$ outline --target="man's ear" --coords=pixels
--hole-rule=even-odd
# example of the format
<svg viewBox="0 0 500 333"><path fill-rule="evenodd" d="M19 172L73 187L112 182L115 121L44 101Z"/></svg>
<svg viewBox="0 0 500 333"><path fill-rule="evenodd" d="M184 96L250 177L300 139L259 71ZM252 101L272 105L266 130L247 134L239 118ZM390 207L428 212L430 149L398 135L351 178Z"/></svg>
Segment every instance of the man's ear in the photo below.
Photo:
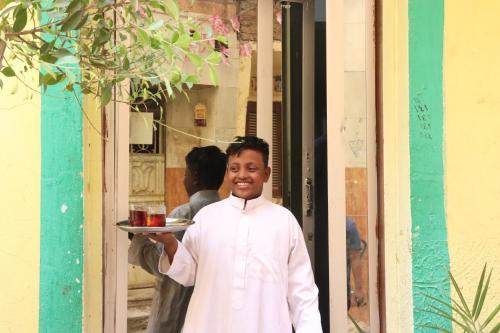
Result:
<svg viewBox="0 0 500 333"><path fill-rule="evenodd" d="M271 169L268 165L265 169L264 174L264 182L267 182L268 181L271 174Z"/></svg>

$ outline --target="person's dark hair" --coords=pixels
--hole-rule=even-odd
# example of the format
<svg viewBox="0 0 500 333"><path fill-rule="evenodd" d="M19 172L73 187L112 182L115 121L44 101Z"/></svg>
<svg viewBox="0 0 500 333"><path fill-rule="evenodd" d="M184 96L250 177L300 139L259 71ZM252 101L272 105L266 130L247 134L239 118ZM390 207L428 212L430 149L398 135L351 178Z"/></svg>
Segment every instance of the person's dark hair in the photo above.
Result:
<svg viewBox="0 0 500 333"><path fill-rule="evenodd" d="M225 174L227 161L226 155L216 146L206 146L204 147L194 147L185 157L186 164L192 174L197 177L199 181L206 189L217 190L219 189L223 182Z"/></svg>
<svg viewBox="0 0 500 333"><path fill-rule="evenodd" d="M267 168L268 164L269 154L269 146L267 142L260 138L253 136L238 136L233 139L234 142L230 144L226 150L227 157L234 155L238 156L244 150L253 150L261 153L263 158L264 164Z"/></svg>

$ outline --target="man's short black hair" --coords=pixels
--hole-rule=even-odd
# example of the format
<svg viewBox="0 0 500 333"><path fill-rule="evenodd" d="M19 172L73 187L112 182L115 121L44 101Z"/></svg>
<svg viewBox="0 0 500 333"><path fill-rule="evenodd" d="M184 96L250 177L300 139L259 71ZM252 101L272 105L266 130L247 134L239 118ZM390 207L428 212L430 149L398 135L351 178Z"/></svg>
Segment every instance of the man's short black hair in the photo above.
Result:
<svg viewBox="0 0 500 333"><path fill-rule="evenodd" d="M252 150L257 151L261 153L263 158L264 164L267 168L268 164L269 154L269 144L264 140L255 136L238 136L234 138L234 142L230 144L226 150L227 157L234 155L238 156L244 150Z"/></svg>
<svg viewBox="0 0 500 333"><path fill-rule="evenodd" d="M218 190L223 182L226 170L227 159L225 154L216 146L207 146L203 147L194 147L185 157L186 164L192 174L196 176L205 189Z"/></svg>

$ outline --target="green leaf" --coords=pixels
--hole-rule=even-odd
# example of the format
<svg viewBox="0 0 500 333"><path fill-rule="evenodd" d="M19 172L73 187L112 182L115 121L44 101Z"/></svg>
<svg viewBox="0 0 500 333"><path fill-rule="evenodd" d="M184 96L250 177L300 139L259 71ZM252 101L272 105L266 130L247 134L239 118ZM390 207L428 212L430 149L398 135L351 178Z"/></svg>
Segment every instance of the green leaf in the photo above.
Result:
<svg viewBox="0 0 500 333"><path fill-rule="evenodd" d="M228 40L227 37L226 37L222 35L217 35L219 36L215 36L215 40L216 40L226 45L228 44Z"/></svg>
<svg viewBox="0 0 500 333"><path fill-rule="evenodd" d="M218 75L215 69L212 65L209 65L209 70L211 82L215 85L218 85Z"/></svg>
<svg viewBox="0 0 500 333"><path fill-rule="evenodd" d="M430 308L434 310L434 311L425 310L425 312L431 313L439 316L443 318L454 322L461 327L462 327L463 331L469 333L474 333L474 332L470 327L469 328L467 323L463 324L458 321L459 320L454 319L452 315L451 315L445 311L433 305L429 305Z"/></svg>
<svg viewBox="0 0 500 333"><path fill-rule="evenodd" d="M50 54L45 54L40 56L40 61L46 62L47 63L52 64L56 62L58 58Z"/></svg>
<svg viewBox="0 0 500 333"><path fill-rule="evenodd" d="M489 332L492 333L499 333L500 331L500 322Z"/></svg>
<svg viewBox="0 0 500 333"><path fill-rule="evenodd" d="M474 301L472 310L472 314L475 315L477 310L478 301L479 301L481 295L482 289L483 284L486 271L486 263L483 267L482 273L480 279L478 287L477 287Z"/></svg>
<svg viewBox="0 0 500 333"><path fill-rule="evenodd" d="M481 326L483 329L488 326L488 325L491 321L498 313L500 310L500 304L497 305L497 306L487 318Z"/></svg>
<svg viewBox="0 0 500 333"><path fill-rule="evenodd" d="M15 71L9 66L5 67L0 71L2 72L4 76L8 77L12 77L15 76Z"/></svg>
<svg viewBox="0 0 500 333"><path fill-rule="evenodd" d="M419 325L417 326L422 327L436 330L440 332L447 333L454 333L451 331L446 329L431 325Z"/></svg>
<svg viewBox="0 0 500 333"><path fill-rule="evenodd" d="M112 94L112 84L108 84L102 88L101 102L101 106L103 107L107 105L111 100Z"/></svg>
<svg viewBox="0 0 500 333"><path fill-rule="evenodd" d="M191 38L188 33L184 33L179 36L179 38L173 43L177 46L183 49L187 49L189 46L191 42Z"/></svg>
<svg viewBox="0 0 500 333"><path fill-rule="evenodd" d="M58 59L57 63L60 64L77 64L81 61L78 58L72 55L67 55L69 56L64 56Z"/></svg>
<svg viewBox="0 0 500 333"><path fill-rule="evenodd" d="M194 32L192 37L193 41L197 41L201 40L201 33L198 31L196 31Z"/></svg>
<svg viewBox="0 0 500 333"><path fill-rule="evenodd" d="M19 32L23 30L26 25L27 21L27 10L21 5L19 5L14 13L15 17L15 20L13 26L13 31L15 32Z"/></svg>
<svg viewBox="0 0 500 333"><path fill-rule="evenodd" d="M148 31L149 30L153 31L158 29L164 25L164 21L161 19L159 20L154 22L148 27Z"/></svg>
<svg viewBox="0 0 500 333"><path fill-rule="evenodd" d="M144 46L150 46L151 42L150 41L149 35L141 28L138 28L137 31L137 36L140 43Z"/></svg>
<svg viewBox="0 0 500 333"><path fill-rule="evenodd" d="M212 51L204 60L210 64L219 64L221 61L221 53L216 51Z"/></svg>
<svg viewBox="0 0 500 333"><path fill-rule="evenodd" d="M165 4L166 8L168 14L173 17L176 21L179 19L179 8L178 4L176 0L165 0Z"/></svg>
<svg viewBox="0 0 500 333"><path fill-rule="evenodd" d="M192 64L196 66L198 69L202 67L203 63L203 60L199 55L189 52L188 51L187 56Z"/></svg>
<svg viewBox="0 0 500 333"><path fill-rule="evenodd" d="M75 11L79 11L83 8L83 4L84 5L82 0L73 0L68 6L66 9L66 13L71 14L77 12Z"/></svg>
<svg viewBox="0 0 500 333"><path fill-rule="evenodd" d="M84 13L84 11L83 10L79 10L67 16L62 22L61 31L66 32L73 30L78 26L81 20Z"/></svg>
<svg viewBox="0 0 500 333"><path fill-rule="evenodd" d="M53 54L52 55L58 58L61 58L67 56L73 55L74 54L67 49L65 48L60 48L51 53Z"/></svg>
<svg viewBox="0 0 500 333"><path fill-rule="evenodd" d="M450 273L449 275L452 282L455 290L457 293L464 308L465 309L468 316L472 317L470 310L461 291L461 290L458 285L452 274Z"/></svg>
<svg viewBox="0 0 500 333"><path fill-rule="evenodd" d="M130 62L127 56L125 56L123 62L123 68L124 70L128 70L130 67Z"/></svg>
<svg viewBox="0 0 500 333"><path fill-rule="evenodd" d="M164 80L165 84L165 87L167 91L168 96L171 97L173 95L173 91L169 80L167 79Z"/></svg>
<svg viewBox="0 0 500 333"><path fill-rule="evenodd" d="M3 82L0 78L0 89L4 88L3 87Z"/></svg>
<svg viewBox="0 0 500 333"><path fill-rule="evenodd" d="M74 30L78 30L84 26L88 19L89 15L87 14L83 16L80 21L76 26L74 29Z"/></svg>
<svg viewBox="0 0 500 333"><path fill-rule="evenodd" d="M479 316L483 307L484 301L486 297L486 295L488 291L492 271L490 271L485 285L483 289L483 291L480 297L474 318L477 319Z"/></svg>

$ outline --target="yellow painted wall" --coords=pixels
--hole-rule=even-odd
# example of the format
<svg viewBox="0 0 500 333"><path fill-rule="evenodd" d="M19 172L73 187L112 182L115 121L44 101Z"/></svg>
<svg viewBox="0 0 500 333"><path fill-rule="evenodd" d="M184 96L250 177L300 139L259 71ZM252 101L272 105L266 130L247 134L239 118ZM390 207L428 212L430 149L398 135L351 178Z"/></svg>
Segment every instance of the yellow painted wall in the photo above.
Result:
<svg viewBox="0 0 500 333"><path fill-rule="evenodd" d="M83 118L84 190L84 259L83 328L83 332L101 332L102 328L103 295L102 244L102 198L103 188L102 184L103 160L101 124L101 113L96 100L92 97L85 96L83 102L84 110L87 116Z"/></svg>
<svg viewBox="0 0 500 333"><path fill-rule="evenodd" d="M473 2L465 0L445 1L444 93L445 97L445 157L446 207L451 271L456 275L468 298L473 300L473 295L482 267L485 262L494 267L493 288L490 292L490 311L492 305L500 303L500 251L500 67L500 43L498 38L500 3L496 0Z"/></svg>
<svg viewBox="0 0 500 333"><path fill-rule="evenodd" d="M412 297L412 284L411 231L409 168L409 148L408 144L409 134L408 105L408 14L406 1L394 0L384 1L382 17L384 23L382 28L383 42L382 46L383 58L382 70L383 82L383 140L384 208L385 265L386 313L387 332L413 332Z"/></svg>
<svg viewBox="0 0 500 333"><path fill-rule="evenodd" d="M7 80L3 76L4 86L0 93L0 224L2 228L0 235L0 262L2 266L2 274L0 274L0 332L38 332L39 287L40 205L40 148L40 94L32 91L14 79ZM37 91L37 75L27 75L23 80Z"/></svg>

